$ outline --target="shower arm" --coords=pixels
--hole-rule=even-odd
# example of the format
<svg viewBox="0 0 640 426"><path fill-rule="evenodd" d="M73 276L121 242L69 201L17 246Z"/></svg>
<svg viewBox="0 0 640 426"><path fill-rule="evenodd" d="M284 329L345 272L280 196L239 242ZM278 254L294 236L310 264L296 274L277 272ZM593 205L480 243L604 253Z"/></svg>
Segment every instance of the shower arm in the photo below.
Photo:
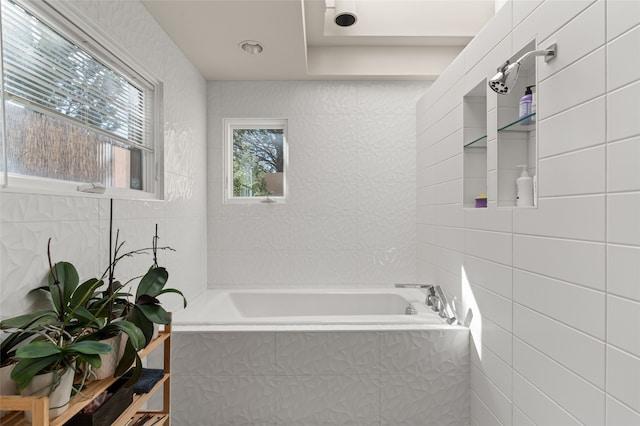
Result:
<svg viewBox="0 0 640 426"><path fill-rule="evenodd" d="M557 53L557 44L555 43L543 50L537 50L528 52L523 55L515 62L520 64L526 59L531 56L545 56L545 62L549 62L550 60L554 59ZM499 72L503 72L512 63L508 60L496 70Z"/></svg>

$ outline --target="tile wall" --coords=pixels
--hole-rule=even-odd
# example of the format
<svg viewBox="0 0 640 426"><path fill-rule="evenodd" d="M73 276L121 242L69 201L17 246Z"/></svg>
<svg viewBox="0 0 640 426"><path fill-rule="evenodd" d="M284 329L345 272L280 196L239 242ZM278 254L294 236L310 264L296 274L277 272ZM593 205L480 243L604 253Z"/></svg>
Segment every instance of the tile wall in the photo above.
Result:
<svg viewBox="0 0 640 426"><path fill-rule="evenodd" d="M418 98L424 94L431 82L208 82L208 201L209 288L288 287L391 286L394 282L415 281L415 107ZM288 119L289 167L290 196L287 204L223 205L223 164L222 119L239 117L272 117Z"/></svg>
<svg viewBox="0 0 640 426"><path fill-rule="evenodd" d="M318 426L323 425L404 426L458 426L469 423L469 334L467 329L432 330L290 332L286 331L238 332L202 332L176 331L173 336L172 392L173 398L172 423L183 426L226 425Z"/></svg>
<svg viewBox="0 0 640 426"><path fill-rule="evenodd" d="M120 230L121 241L126 241L125 250L150 246L156 223L159 228L160 244L174 248L176 252L161 252L161 262L170 272L169 285L183 291L189 300L206 289L207 266L206 262L207 242L203 232L206 226L206 82L149 14L139 1L102 1L55 2L61 7L68 6L82 24L87 22L104 33L164 84L165 201L114 200L114 227ZM10 184L9 189L0 191L0 311L3 318L29 310L35 300L25 296L30 289L40 286L46 278L48 270L46 252L48 238L52 238L53 261L69 260L78 268L81 279L101 275L108 263L108 230L109 208L108 194L92 197L22 193ZM150 255L121 261L116 272L120 280L145 273L152 261ZM168 297L162 302L170 310L181 307L180 299Z"/></svg>
<svg viewBox="0 0 640 426"><path fill-rule="evenodd" d="M506 4L418 103L417 190L417 279L441 283L456 300L460 312L473 307L471 366L471 424L476 425L640 425L640 172L640 70L640 2L619 0L545 1L514 0ZM499 65L534 38L541 49L554 42L558 42L558 58L547 64L538 58L538 151L539 205L536 209L496 208L496 133L496 95L488 90L488 209L462 209L462 97L483 79L491 77Z"/></svg>

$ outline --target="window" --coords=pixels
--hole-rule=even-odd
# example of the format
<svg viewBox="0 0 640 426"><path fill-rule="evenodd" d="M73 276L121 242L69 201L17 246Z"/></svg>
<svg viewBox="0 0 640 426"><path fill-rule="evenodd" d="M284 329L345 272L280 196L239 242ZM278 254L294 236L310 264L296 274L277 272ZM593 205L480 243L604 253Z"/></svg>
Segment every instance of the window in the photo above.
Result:
<svg viewBox="0 0 640 426"><path fill-rule="evenodd" d="M2 0L2 56L4 72L3 84L5 104L6 163L10 186L12 178L35 177L78 183L101 183L108 187L159 194L160 186L155 174L161 134L157 129L160 97L160 84L152 82L120 60L94 38L68 21L45 3Z"/></svg>
<svg viewBox="0 0 640 426"><path fill-rule="evenodd" d="M287 191L286 179L287 157L287 121L280 119L226 119L224 123L225 135L225 201L242 203L255 202L279 202L286 201Z"/></svg>

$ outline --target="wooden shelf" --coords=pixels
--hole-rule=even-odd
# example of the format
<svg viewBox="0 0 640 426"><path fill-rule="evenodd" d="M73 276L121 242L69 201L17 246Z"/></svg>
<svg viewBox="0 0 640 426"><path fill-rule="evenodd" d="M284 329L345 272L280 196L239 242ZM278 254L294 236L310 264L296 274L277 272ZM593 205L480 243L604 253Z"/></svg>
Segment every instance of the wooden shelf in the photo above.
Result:
<svg viewBox="0 0 640 426"><path fill-rule="evenodd" d="M0 404L1 410L16 410L0 418L0 426L30 426L24 415L23 411L33 411L33 426L62 426L117 380L112 378L91 382L82 391L72 398L67 410L56 418L49 420L48 416L49 402L47 397L0 396ZM147 394L134 394L133 402L129 406L111 426L125 426L132 417L137 418L148 412L154 414L154 418L145 423L149 425L154 421L163 418L153 426L170 425L170 382L171 326L169 323L148 346L139 352L140 359L144 358L163 344L164 348L164 375ZM158 411L138 411L162 386L163 390L163 409Z"/></svg>

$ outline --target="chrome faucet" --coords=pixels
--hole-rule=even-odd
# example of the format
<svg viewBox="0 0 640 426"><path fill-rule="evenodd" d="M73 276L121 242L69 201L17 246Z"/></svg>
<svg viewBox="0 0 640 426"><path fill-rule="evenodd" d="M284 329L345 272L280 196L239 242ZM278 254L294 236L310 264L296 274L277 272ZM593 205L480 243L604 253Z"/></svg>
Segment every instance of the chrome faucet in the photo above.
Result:
<svg viewBox="0 0 640 426"><path fill-rule="evenodd" d="M428 307L429 305L433 311L438 313L440 317L444 318L448 324L452 324L456 322L456 318L453 309L440 286L436 286L429 284L407 284L401 283L394 286L397 288L411 288L426 289L427 293L425 303Z"/></svg>
<svg viewBox="0 0 640 426"><path fill-rule="evenodd" d="M425 302L426 306L433 306L433 298L436 297L435 286L430 284L414 284L398 283L394 285L397 288L410 288L427 289L427 294Z"/></svg>

